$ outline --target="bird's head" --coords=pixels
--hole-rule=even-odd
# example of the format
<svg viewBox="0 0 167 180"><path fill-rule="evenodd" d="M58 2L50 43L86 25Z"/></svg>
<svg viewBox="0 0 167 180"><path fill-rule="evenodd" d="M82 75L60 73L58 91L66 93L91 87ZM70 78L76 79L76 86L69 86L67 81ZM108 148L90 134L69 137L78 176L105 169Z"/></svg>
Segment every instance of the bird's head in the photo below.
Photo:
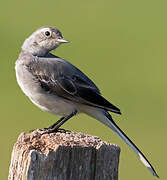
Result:
<svg viewBox="0 0 167 180"><path fill-rule="evenodd" d="M57 29L52 27L46 26L47 27L42 27L38 29L27 38L24 42L22 46L22 50L32 53L34 55L38 56L42 56L47 54L52 50L56 49L60 44L70 42L64 39L63 38L62 33Z"/></svg>

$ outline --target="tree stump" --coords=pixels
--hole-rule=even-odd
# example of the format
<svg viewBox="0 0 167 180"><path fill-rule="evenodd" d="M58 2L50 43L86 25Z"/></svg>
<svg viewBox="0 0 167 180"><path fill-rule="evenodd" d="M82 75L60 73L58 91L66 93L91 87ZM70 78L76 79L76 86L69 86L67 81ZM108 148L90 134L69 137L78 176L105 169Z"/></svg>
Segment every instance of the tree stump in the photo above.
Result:
<svg viewBox="0 0 167 180"><path fill-rule="evenodd" d="M106 142L101 141L98 137L85 134L81 133L71 132L60 132L48 134L42 134L41 130L36 130L30 133L21 133L17 141L14 146L12 154L10 167L9 172L8 180L118 180L118 169L120 149L117 145L110 144Z"/></svg>

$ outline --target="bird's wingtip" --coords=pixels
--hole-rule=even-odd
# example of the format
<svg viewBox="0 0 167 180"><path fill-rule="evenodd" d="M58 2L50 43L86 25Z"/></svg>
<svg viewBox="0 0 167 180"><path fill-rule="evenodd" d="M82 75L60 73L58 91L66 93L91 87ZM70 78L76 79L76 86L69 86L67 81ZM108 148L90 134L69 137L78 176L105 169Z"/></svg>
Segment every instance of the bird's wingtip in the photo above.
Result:
<svg viewBox="0 0 167 180"><path fill-rule="evenodd" d="M122 115L122 112L120 111L119 110L118 114Z"/></svg>

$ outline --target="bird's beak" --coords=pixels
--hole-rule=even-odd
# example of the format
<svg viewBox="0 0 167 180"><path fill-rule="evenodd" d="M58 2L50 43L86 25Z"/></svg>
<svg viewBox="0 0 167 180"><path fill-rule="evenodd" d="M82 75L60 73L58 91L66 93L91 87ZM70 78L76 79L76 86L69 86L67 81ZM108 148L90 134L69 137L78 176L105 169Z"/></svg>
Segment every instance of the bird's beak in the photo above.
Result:
<svg viewBox="0 0 167 180"><path fill-rule="evenodd" d="M68 43L69 41L62 38L56 40L59 42L62 43Z"/></svg>

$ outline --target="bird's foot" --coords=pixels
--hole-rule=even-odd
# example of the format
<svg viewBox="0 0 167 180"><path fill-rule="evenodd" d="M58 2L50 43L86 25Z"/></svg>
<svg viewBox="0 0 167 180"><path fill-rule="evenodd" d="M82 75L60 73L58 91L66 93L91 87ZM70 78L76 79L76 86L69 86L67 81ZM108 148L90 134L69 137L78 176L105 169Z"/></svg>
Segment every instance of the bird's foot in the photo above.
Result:
<svg viewBox="0 0 167 180"><path fill-rule="evenodd" d="M40 129L40 131L44 131L42 134L42 135L45 134L58 133L56 132L64 133L69 132L71 131L59 128L42 128L44 129Z"/></svg>

